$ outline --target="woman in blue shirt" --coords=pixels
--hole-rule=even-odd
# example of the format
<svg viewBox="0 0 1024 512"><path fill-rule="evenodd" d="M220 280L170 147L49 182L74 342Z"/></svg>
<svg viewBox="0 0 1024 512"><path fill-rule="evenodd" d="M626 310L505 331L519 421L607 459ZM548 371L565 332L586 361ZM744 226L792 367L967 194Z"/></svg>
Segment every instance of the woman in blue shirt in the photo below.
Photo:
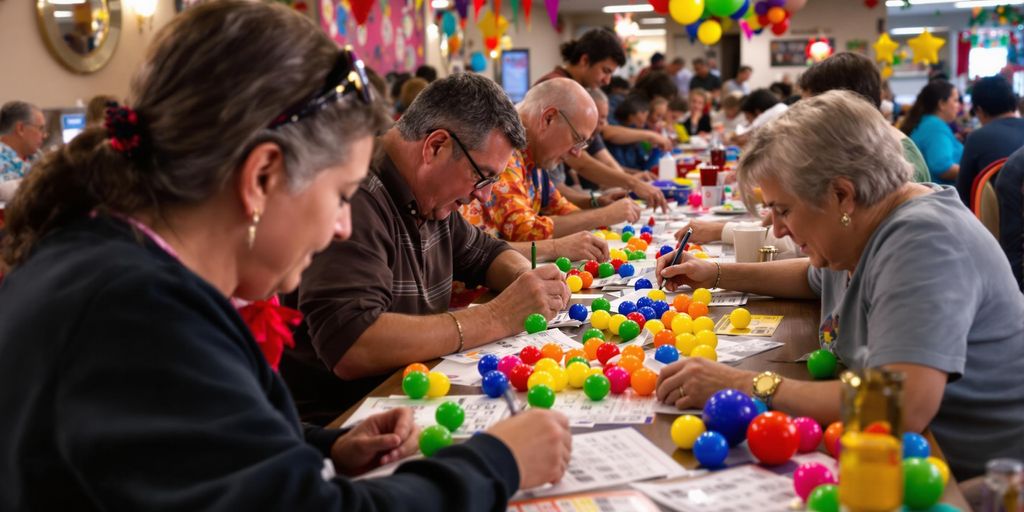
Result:
<svg viewBox="0 0 1024 512"><path fill-rule="evenodd" d="M963 146L956 138L949 124L955 120L961 106L957 89L951 84L943 80L933 80L922 89L902 126L901 130L911 138L921 151L934 182L942 184L954 184L959 172L959 164L963 151Z"/></svg>

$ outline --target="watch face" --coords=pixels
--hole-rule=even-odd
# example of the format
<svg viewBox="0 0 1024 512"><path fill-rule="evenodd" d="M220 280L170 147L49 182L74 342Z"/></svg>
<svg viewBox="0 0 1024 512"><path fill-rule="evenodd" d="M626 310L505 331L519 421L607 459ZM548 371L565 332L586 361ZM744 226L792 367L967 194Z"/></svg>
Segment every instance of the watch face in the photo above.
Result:
<svg viewBox="0 0 1024 512"><path fill-rule="evenodd" d="M758 379L755 385L756 391L757 393L762 394L768 392L771 388L773 383L773 379L768 376L763 376Z"/></svg>

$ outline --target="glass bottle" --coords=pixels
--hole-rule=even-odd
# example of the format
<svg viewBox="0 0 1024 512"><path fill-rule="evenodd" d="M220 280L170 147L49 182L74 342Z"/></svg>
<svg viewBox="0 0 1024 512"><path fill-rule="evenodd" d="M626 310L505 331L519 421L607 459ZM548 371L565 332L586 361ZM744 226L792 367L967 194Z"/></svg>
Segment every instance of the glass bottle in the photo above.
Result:
<svg viewBox="0 0 1024 512"><path fill-rule="evenodd" d="M1022 503L1022 487L1024 487L1024 463L1016 459L1000 458L989 461L986 466L986 474L984 479L982 512L1017 512L1024 509L1024 503Z"/></svg>

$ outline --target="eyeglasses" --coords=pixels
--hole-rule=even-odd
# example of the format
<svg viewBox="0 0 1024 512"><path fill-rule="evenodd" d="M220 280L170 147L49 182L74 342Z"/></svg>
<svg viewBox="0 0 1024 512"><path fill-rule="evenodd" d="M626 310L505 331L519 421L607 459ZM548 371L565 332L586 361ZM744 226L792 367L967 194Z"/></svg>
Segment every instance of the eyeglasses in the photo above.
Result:
<svg viewBox="0 0 1024 512"><path fill-rule="evenodd" d="M572 149L578 151L584 151L589 145L589 140L583 137L575 128L567 116L559 108L558 112L565 121L571 130L574 142Z"/></svg>
<svg viewBox="0 0 1024 512"><path fill-rule="evenodd" d="M478 180L474 185L474 190L480 190L497 182L500 178L500 173L489 177L485 176L479 167L470 155L467 149L454 133L449 130L445 130L453 139L468 159L473 169L479 178Z"/></svg>
<svg viewBox="0 0 1024 512"><path fill-rule="evenodd" d="M294 123L321 111L331 105L336 103L353 94L364 104L371 105L373 100L369 86L369 81L363 61L358 57L350 47L346 47L340 53L334 65L325 80L324 86L310 98L294 105L273 120L267 129L275 129L288 124Z"/></svg>

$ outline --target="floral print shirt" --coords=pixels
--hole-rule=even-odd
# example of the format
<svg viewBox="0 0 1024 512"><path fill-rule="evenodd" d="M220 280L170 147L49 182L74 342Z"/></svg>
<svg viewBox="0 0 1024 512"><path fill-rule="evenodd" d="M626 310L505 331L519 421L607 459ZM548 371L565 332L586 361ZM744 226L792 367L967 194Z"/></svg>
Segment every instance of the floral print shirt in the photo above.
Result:
<svg viewBox="0 0 1024 512"><path fill-rule="evenodd" d="M28 172L30 168L30 163L22 159L14 149L0 141L0 183L12 180L22 179Z"/></svg>

